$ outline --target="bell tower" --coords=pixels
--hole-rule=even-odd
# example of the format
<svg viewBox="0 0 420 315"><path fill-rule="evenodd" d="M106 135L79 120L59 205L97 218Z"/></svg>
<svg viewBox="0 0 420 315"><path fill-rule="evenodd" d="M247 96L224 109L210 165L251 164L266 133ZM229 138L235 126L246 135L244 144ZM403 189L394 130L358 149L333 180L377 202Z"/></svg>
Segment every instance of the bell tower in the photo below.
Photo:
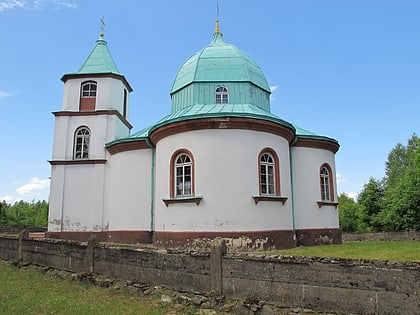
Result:
<svg viewBox="0 0 420 315"><path fill-rule="evenodd" d="M77 72L65 74L61 79L64 84L63 102L61 110L53 113L55 117L55 124L51 172L50 204L48 228L48 233L54 233L54 237L60 238L60 233L65 233L67 238L71 232L100 232L108 230L107 215L104 211L105 195L105 181L109 154L105 147L108 142L129 136L132 127L128 120L129 106L129 93L133 91L125 77L120 73L111 55L104 37L104 22L101 18L102 27L100 35L93 49Z"/></svg>

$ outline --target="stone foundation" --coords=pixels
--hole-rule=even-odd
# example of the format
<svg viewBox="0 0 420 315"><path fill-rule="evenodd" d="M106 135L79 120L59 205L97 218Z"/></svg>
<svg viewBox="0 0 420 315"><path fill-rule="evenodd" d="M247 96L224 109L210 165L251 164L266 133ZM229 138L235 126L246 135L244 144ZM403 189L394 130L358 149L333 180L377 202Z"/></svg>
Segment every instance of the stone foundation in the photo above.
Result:
<svg viewBox="0 0 420 315"><path fill-rule="evenodd" d="M90 235L95 235L98 241L103 242L108 242L132 244L140 243L143 244L152 244L158 247L165 248L187 248L193 250L209 250L211 241L215 239L223 239L227 247L229 252L267 250L292 248L303 245L304 246L334 244L341 244L341 229L303 229L298 231L288 230L254 231L224 232L205 231L201 232L173 232L157 231L153 232L143 231L115 231L93 232L86 231L74 232L67 231L63 232L48 232L44 234L46 238L80 241L86 242Z"/></svg>
<svg viewBox="0 0 420 315"><path fill-rule="evenodd" d="M325 228L327 229L298 229L296 232L296 246L308 246L321 245L338 244L342 244L342 233L341 229L331 229Z"/></svg>
<svg viewBox="0 0 420 315"><path fill-rule="evenodd" d="M204 250L202 249L208 249L212 240L217 239L223 239L229 252L240 251L249 251L262 250L279 249L292 248L296 246L295 234L293 230L277 230L273 231L254 231L232 232L155 232L153 236L153 244L156 246L166 248L188 248Z"/></svg>

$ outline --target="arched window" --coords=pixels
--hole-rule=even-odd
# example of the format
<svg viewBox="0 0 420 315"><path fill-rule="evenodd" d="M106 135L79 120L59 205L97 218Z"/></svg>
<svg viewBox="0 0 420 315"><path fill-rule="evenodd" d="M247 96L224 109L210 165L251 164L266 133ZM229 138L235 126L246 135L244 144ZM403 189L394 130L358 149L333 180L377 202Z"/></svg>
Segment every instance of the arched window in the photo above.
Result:
<svg viewBox="0 0 420 315"><path fill-rule="evenodd" d="M193 196L194 194L193 158L191 153L186 150L182 150L174 153L171 164L171 173L172 177L171 182L171 197Z"/></svg>
<svg viewBox="0 0 420 315"><path fill-rule="evenodd" d="M83 83L82 83L81 87L80 104L80 110L94 110L95 108L96 99L97 91L97 83L93 81L88 81Z"/></svg>
<svg viewBox="0 0 420 315"><path fill-rule="evenodd" d="M334 192L333 187L332 172L330 166L327 164L325 164L321 166L320 171L320 183L321 197L321 201L334 201Z"/></svg>
<svg viewBox="0 0 420 315"><path fill-rule="evenodd" d="M82 98L89 98L96 97L97 85L95 82L86 82L82 84Z"/></svg>
<svg viewBox="0 0 420 315"><path fill-rule="evenodd" d="M77 129L75 133L73 158L76 160L84 159L88 159L89 157L89 145L90 131L88 127L82 126Z"/></svg>
<svg viewBox="0 0 420 315"><path fill-rule="evenodd" d="M215 90L215 103L219 104L223 103L227 103L229 102L229 98L228 89L224 86L217 86Z"/></svg>
<svg viewBox="0 0 420 315"><path fill-rule="evenodd" d="M276 154L273 150L267 148L262 151L259 156L259 185L260 195L280 196L280 185L279 166L279 162L278 158Z"/></svg>

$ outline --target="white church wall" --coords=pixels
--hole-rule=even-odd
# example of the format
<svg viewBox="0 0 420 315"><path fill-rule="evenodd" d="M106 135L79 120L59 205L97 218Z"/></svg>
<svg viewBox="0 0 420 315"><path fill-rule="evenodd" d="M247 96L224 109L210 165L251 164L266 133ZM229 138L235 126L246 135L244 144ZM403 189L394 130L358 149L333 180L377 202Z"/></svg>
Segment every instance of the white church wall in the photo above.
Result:
<svg viewBox="0 0 420 315"><path fill-rule="evenodd" d="M53 165L51 169L50 195L49 200L48 223L48 231L53 232L60 232L62 223L61 222L62 217L63 197L64 192L63 188L61 184L64 178L65 165Z"/></svg>
<svg viewBox="0 0 420 315"><path fill-rule="evenodd" d="M85 81L85 79L72 79L74 80L69 80L64 83L63 97L62 110L65 111L79 111L80 95L81 83Z"/></svg>
<svg viewBox="0 0 420 315"><path fill-rule="evenodd" d="M106 141L109 142L116 139L119 139L127 137L130 135L130 130L127 126L127 125L122 122L121 120L114 117L110 124L112 123L116 125L114 126L116 127L112 128L114 130L114 134L112 134L108 133L107 139L110 139Z"/></svg>
<svg viewBox="0 0 420 315"><path fill-rule="evenodd" d="M105 158L105 145L106 143L115 139L116 129L118 126L121 134L123 127L119 126L116 116L110 115L94 115L92 116L63 116L55 117L60 120L60 122L56 121L56 126L61 126L57 128L55 135L53 154L53 160L70 160L73 158L74 142L74 137L76 129L82 126L86 126L90 129L91 133L89 144L89 159L101 159Z"/></svg>
<svg viewBox="0 0 420 315"><path fill-rule="evenodd" d="M106 189L105 196L107 196L106 209L106 213L108 213L108 220L107 224L109 230L149 230L151 217L151 173L152 153L151 149L143 149L123 152L110 156L109 162L107 166Z"/></svg>
<svg viewBox="0 0 420 315"><path fill-rule="evenodd" d="M77 78L66 81L64 85L63 101L62 106L62 111L79 111L80 97L81 86L83 82L89 81L93 81L97 82L96 110L105 109L113 109L117 110L121 113L123 112L124 94L125 85L120 80L108 77L102 78L87 78ZM129 94L127 90L127 108L129 108Z"/></svg>
<svg viewBox="0 0 420 315"><path fill-rule="evenodd" d="M289 146L286 140L278 136L261 132L242 130L215 129L188 132L172 135L160 140L156 147L156 231L246 231L292 229L290 176L289 159ZM194 155L195 181L195 196L204 196L199 206L192 204L170 204L167 208L161 200L170 196L169 187L170 158L177 149L187 149ZM258 163L259 152L266 147L272 148L278 154L280 162L281 194L290 198L284 205L280 202L271 202L261 201L256 205L252 197L259 194Z"/></svg>
<svg viewBox="0 0 420 315"><path fill-rule="evenodd" d="M125 86L122 82L113 78L102 78L97 80L98 88L97 86L96 108L97 110L106 109L114 109L118 110L121 114L123 113L124 93ZM128 99L128 94L127 97L127 108L129 108Z"/></svg>
<svg viewBox="0 0 420 315"><path fill-rule="evenodd" d="M55 121L54 138L53 143L52 160L63 160L68 158L68 152L67 148L69 144L68 141L68 132L69 116L56 116Z"/></svg>
<svg viewBox="0 0 420 315"><path fill-rule="evenodd" d="M59 166L65 168L58 174L54 174L59 176L58 181L62 180L64 186L60 186L64 193L61 205L55 200L51 205L62 209L61 222L61 231L100 231L103 229L102 222L103 196L104 186L104 164L85 164L83 165L73 165ZM52 211L57 214L61 211L56 209Z"/></svg>
<svg viewBox="0 0 420 315"><path fill-rule="evenodd" d="M334 182L334 201L337 202L335 162L334 154L331 151L314 148L294 147L292 149L293 167L294 203L296 226L297 229L310 228L338 228L338 212L335 206L331 205L319 207L317 201L321 201L320 182L320 168L323 163L328 163L332 170L332 178Z"/></svg>

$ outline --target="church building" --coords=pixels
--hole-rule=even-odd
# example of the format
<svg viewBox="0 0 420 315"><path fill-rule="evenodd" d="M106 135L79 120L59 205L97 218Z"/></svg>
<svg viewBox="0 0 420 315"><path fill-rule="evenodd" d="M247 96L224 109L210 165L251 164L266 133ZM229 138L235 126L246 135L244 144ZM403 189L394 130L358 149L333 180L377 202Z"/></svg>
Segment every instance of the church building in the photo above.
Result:
<svg viewBox="0 0 420 315"><path fill-rule="evenodd" d="M149 127L133 133L129 120L130 94L132 88L123 74L119 72L102 33L88 57L77 72L65 74L62 78L64 85L62 109L54 113L55 124L51 171L50 205L47 237L85 241L94 233L99 240L120 243L150 243L162 247L180 247L203 246L215 238L223 238L229 247L245 250L290 248L299 245L341 242L341 231L339 227L335 157L340 145L335 139L307 131L272 114L270 108L270 87L262 70L250 56L224 40L218 21L210 44L188 58L181 66L170 90L171 107L167 109L169 114Z"/></svg>

